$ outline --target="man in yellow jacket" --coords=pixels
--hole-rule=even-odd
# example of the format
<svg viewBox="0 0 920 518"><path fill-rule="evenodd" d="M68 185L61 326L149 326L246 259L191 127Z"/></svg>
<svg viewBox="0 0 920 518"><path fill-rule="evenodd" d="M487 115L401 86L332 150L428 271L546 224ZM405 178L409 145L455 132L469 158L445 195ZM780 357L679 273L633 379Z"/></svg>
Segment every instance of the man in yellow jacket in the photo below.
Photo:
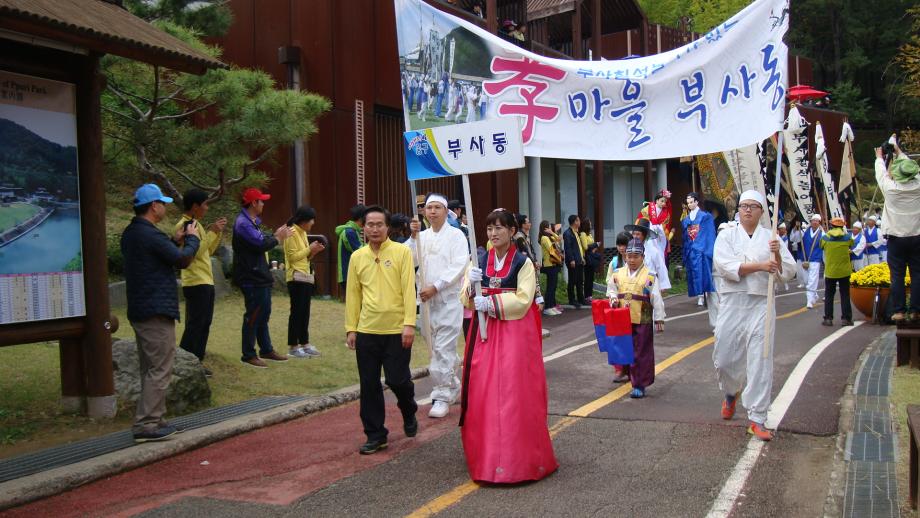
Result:
<svg viewBox="0 0 920 518"><path fill-rule="evenodd" d="M215 300L214 280L211 262L211 256L217 251L226 222L226 218L222 217L207 227L207 231L201 231L201 241L200 246L190 265L181 271L182 290L186 305L185 314L185 329L179 347L197 356L199 361L203 361L212 320ZM184 213L174 228L174 233L194 221L200 222L208 211L208 193L199 189L191 189L183 195ZM204 366L205 375L211 377L211 371Z"/></svg>
<svg viewBox="0 0 920 518"><path fill-rule="evenodd" d="M355 350L360 382L360 415L368 441L358 450L362 454L372 454L387 447L388 430L385 426L385 403L380 377L382 367L387 385L396 396L403 417L404 431L407 437L414 437L418 432L417 407L410 370L411 350L414 339L416 316L415 273L410 248L388 240L390 214L380 206L371 206L366 208L364 230L368 245L357 250L350 258L346 298L346 343L349 348Z"/></svg>

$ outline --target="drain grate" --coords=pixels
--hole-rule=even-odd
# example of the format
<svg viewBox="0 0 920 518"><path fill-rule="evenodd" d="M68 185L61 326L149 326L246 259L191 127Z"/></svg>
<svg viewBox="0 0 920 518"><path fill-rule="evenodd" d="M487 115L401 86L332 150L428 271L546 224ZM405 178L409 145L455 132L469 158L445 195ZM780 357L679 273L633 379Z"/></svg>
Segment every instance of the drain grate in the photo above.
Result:
<svg viewBox="0 0 920 518"><path fill-rule="evenodd" d="M894 462L894 434L886 434L855 432L849 432L847 438L847 446L845 454L845 460L850 461L884 462Z"/></svg>
<svg viewBox="0 0 920 518"><path fill-rule="evenodd" d="M72 464L130 447L135 444L131 432L127 430L99 437L18 456L0 461L0 483L48 470ZM186 430L212 425L233 418L270 409L279 406L306 400L311 396L271 396L210 409L172 419L171 424Z"/></svg>
<svg viewBox="0 0 920 518"><path fill-rule="evenodd" d="M856 394L868 396L889 396L890 378L891 370L893 362L893 356L887 355L871 354L866 360L855 390Z"/></svg>
<svg viewBox="0 0 920 518"><path fill-rule="evenodd" d="M899 517L897 485L894 462L886 463L853 461L848 464L843 516L856 518L875 517Z"/></svg>
<svg viewBox="0 0 920 518"><path fill-rule="evenodd" d="M858 411L855 415L855 421L853 429L854 432L882 434L891 434L893 430L889 413L876 411Z"/></svg>

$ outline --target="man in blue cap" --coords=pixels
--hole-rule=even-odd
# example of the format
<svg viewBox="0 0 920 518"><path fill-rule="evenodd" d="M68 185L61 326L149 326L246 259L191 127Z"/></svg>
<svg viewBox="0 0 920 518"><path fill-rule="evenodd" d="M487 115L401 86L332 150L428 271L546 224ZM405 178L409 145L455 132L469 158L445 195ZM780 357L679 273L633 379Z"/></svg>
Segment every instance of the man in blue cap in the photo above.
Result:
<svg viewBox="0 0 920 518"><path fill-rule="evenodd" d="M141 392L136 408L135 420L132 430L135 442L161 441L178 431L164 420L166 393L172 373L176 346L175 323L179 318L179 309L175 268L187 268L194 258L200 245L197 223L181 227L171 239L155 226L166 217L166 206L174 200L164 195L156 184L144 184L136 191L133 203L135 216L122 234L121 247L124 263L127 300L127 316L135 332L140 366Z"/></svg>

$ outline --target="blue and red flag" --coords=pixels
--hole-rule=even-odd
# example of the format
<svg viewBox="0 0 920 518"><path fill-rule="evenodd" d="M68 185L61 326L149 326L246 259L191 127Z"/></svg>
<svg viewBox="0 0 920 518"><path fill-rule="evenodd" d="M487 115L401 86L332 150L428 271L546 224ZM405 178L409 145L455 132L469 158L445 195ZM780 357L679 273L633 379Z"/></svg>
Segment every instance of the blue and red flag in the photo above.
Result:
<svg viewBox="0 0 920 518"><path fill-rule="evenodd" d="M633 339L630 313L628 308L611 308L607 300L594 300L592 304L592 314L599 351L607 354L608 365L631 365L634 361Z"/></svg>

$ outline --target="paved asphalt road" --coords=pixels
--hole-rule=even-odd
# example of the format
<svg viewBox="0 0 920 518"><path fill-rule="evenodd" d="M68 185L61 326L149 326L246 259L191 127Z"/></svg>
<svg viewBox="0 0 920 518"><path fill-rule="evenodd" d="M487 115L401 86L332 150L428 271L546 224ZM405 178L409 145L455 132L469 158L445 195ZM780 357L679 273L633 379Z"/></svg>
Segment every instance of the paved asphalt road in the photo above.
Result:
<svg viewBox="0 0 920 518"><path fill-rule="evenodd" d="M720 395L712 368L709 320L689 298L677 296L666 301L669 318L664 333L655 335L658 375L645 400L630 400L618 386L611 383L612 373L594 344L573 348L594 338L589 311L570 311L545 323L554 333L544 344L549 391L549 423L560 470L541 482L507 487L480 487L468 481L454 406L449 419L427 419L427 406L420 410L421 431L415 439L405 439L391 395L389 403L390 449L372 456L359 456L356 451L363 439L355 403L239 436L10 511L9 516L222 516L426 516L433 511L442 516L705 516L711 511L750 443L743 410L730 422L719 419ZM822 516L833 472L841 397L863 349L883 331L878 326L862 325L844 331L814 362L778 428L777 440L764 446L739 492L728 500L732 516ZM820 326L823 307L804 311L804 293L777 298L778 329L773 392L775 398L808 349L842 328ZM427 398L428 384L426 378L417 383L417 400Z"/></svg>

